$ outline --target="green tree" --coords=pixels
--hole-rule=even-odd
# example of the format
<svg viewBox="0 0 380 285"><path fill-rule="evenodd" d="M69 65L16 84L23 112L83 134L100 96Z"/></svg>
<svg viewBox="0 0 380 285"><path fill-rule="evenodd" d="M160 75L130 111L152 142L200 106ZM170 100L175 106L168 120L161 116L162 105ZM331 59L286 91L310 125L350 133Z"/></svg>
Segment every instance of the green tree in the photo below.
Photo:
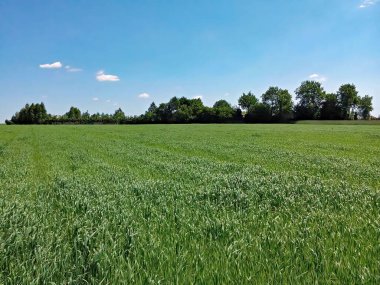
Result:
<svg viewBox="0 0 380 285"><path fill-rule="evenodd" d="M251 106L247 113L245 117L245 121L248 122L266 123L271 121L272 117L270 107L268 104L260 103L254 104L256 105Z"/></svg>
<svg viewBox="0 0 380 285"><path fill-rule="evenodd" d="M333 93L328 93L327 95L326 93L322 102L320 113L320 119L323 120L337 120L341 119L341 110L339 106L338 101L337 94Z"/></svg>
<svg viewBox="0 0 380 285"><path fill-rule="evenodd" d="M17 124L42 124L46 122L48 120L49 116L47 113L44 103L36 104L32 103L31 105L27 104L18 112L13 116L12 117L11 122Z"/></svg>
<svg viewBox="0 0 380 285"><path fill-rule="evenodd" d="M64 115L71 121L76 121L81 119L81 110L80 112L79 108L73 107L71 107L69 111Z"/></svg>
<svg viewBox="0 0 380 285"><path fill-rule="evenodd" d="M122 110L121 108L120 108L116 110L113 116L114 121L118 124L122 123L125 119L125 114Z"/></svg>
<svg viewBox="0 0 380 285"><path fill-rule="evenodd" d="M320 110L321 106L324 96L325 92L320 82L312 81L304 81L295 91L298 102L295 108L296 117L299 119L319 119L320 115Z"/></svg>
<svg viewBox="0 0 380 285"><path fill-rule="evenodd" d="M82 122L88 124L86 123L90 123L90 120L91 116L87 110L86 112L85 112L81 114L81 118Z"/></svg>
<svg viewBox="0 0 380 285"><path fill-rule="evenodd" d="M340 106L342 113L342 118L346 120L355 118L354 117L354 113L357 105L359 101L359 98L358 93L354 84L345 84L340 87L338 93L337 92L339 108Z"/></svg>
<svg viewBox="0 0 380 285"><path fill-rule="evenodd" d="M217 122L224 122L229 121L233 119L235 114L235 109L225 100L218 100L213 106L213 111Z"/></svg>
<svg viewBox="0 0 380 285"><path fill-rule="evenodd" d="M289 118L292 111L292 106L293 106L291 94L285 89L281 89L277 87L270 87L262 96L262 102L267 105L268 105L272 119L281 121Z"/></svg>
<svg viewBox="0 0 380 285"><path fill-rule="evenodd" d="M359 115L361 118L366 120L370 119L370 114L372 110L373 112L372 99L374 98L367 95L365 95L365 96L361 98L359 96L358 101L358 105L357 107Z"/></svg>
<svg viewBox="0 0 380 285"><path fill-rule="evenodd" d="M146 112L145 111L144 120L147 122L153 122L157 121L158 116L157 113L158 108L154 102L153 101Z"/></svg>
<svg viewBox="0 0 380 285"><path fill-rule="evenodd" d="M251 91L246 94L244 92L241 97L238 100L238 104L244 112L245 111L249 111L247 110L253 106L258 103L258 100L253 93L252 94Z"/></svg>

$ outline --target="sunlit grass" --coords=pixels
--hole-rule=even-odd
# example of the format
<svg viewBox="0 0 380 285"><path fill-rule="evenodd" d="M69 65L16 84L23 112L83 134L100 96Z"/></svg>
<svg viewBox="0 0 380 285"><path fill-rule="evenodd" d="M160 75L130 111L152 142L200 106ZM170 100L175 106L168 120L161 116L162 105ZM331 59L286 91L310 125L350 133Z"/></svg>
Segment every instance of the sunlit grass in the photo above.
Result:
<svg viewBox="0 0 380 285"><path fill-rule="evenodd" d="M380 279L380 126L292 125L156 125L152 126L0 126L0 284L192 284L378 284Z"/></svg>

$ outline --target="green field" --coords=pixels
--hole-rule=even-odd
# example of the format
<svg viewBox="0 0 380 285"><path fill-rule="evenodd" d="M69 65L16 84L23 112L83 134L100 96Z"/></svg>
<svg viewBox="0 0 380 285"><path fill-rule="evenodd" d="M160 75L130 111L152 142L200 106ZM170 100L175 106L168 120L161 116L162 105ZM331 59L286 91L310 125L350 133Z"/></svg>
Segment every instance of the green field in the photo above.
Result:
<svg viewBox="0 0 380 285"><path fill-rule="evenodd" d="M376 125L380 126L380 120L322 120L316 121L318 120L300 120L302 121L297 121L294 123L299 124L304 124L331 125Z"/></svg>
<svg viewBox="0 0 380 285"><path fill-rule="evenodd" d="M0 126L0 284L380 284L380 125L296 125L158 125L136 126Z"/></svg>

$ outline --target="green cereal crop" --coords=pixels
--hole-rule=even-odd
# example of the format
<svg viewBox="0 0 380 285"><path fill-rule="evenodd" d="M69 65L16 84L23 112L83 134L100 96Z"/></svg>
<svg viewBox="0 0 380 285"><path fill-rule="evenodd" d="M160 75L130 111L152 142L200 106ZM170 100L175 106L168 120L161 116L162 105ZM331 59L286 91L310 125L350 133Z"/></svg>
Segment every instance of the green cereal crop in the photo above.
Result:
<svg viewBox="0 0 380 285"><path fill-rule="evenodd" d="M380 125L296 125L176 125L110 126L0 126L0 284L380 284Z"/></svg>

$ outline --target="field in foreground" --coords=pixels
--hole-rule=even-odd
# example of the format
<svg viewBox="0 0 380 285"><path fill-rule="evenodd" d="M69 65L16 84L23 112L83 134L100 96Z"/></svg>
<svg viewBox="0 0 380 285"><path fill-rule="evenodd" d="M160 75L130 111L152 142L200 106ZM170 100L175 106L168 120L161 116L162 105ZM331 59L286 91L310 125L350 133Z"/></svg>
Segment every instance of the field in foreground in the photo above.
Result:
<svg viewBox="0 0 380 285"><path fill-rule="evenodd" d="M380 284L380 126L282 125L157 125L153 126L0 126L0 284L191 284L299 284Z"/></svg>

